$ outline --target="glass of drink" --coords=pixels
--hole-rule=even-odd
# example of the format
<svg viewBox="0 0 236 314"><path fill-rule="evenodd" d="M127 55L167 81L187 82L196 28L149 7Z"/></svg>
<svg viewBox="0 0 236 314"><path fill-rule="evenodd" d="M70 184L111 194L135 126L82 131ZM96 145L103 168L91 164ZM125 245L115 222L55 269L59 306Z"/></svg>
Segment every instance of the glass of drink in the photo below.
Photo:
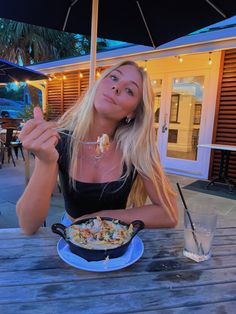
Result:
<svg viewBox="0 0 236 314"><path fill-rule="evenodd" d="M198 211L185 211L184 216L184 246L183 255L197 262L205 261L209 259L211 255L211 247L214 234L216 226L217 219L217 215L214 213Z"/></svg>

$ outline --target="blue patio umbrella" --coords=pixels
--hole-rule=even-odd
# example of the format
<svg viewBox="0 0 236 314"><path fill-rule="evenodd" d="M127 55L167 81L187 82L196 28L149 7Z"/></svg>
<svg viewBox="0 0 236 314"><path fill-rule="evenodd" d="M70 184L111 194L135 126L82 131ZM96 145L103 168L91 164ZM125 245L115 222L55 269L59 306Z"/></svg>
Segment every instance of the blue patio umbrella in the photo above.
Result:
<svg viewBox="0 0 236 314"><path fill-rule="evenodd" d="M7 0L2 4L0 12L0 17L69 32L87 35L91 35L91 61L90 72L94 78L94 70L96 58L96 41L97 33L99 37L156 47L167 42L229 17L236 15L236 0L181 0L177 1L173 0L82 0L42 0L38 1L26 0Z"/></svg>
<svg viewBox="0 0 236 314"><path fill-rule="evenodd" d="M171 40L187 34L224 19L236 15L236 0L181 0L177 1L173 0L99 0L42 0L38 1L26 0L9 0L7 1L1 1L0 17L69 32L90 35L91 31L92 13L92 4L98 1L98 27L97 29L99 37L156 47Z"/></svg>
<svg viewBox="0 0 236 314"><path fill-rule="evenodd" d="M0 83L8 83L18 81L22 82L25 81L30 80L28 81L37 80L41 80L46 79L49 77L48 76L36 71L29 69L26 67L17 65L17 64L7 61L3 59L0 59Z"/></svg>

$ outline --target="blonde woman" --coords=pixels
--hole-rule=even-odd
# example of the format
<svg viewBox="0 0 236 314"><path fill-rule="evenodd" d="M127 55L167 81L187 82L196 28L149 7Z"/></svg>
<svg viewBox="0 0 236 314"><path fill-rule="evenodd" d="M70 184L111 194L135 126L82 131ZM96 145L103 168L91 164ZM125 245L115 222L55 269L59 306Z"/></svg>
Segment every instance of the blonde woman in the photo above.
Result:
<svg viewBox="0 0 236 314"><path fill-rule="evenodd" d="M66 214L63 219L63 223L68 225L77 219L98 216L96 215L116 218L128 223L136 219L142 219L147 228L174 227L178 221L178 212L175 195L161 167L155 140L153 103L154 99L150 81L145 71L132 61L125 61L105 71L81 101L64 114L58 122L47 122L43 120L41 111L37 108L33 119L27 122L21 133L20 138L25 148L33 152L36 157L35 168L29 183L17 204L17 213L20 225L28 235L36 232L46 218L50 204L50 198L59 174L65 205ZM94 143L103 133L109 137L110 145L103 150L99 149ZM145 203L148 195L150 202Z"/></svg>

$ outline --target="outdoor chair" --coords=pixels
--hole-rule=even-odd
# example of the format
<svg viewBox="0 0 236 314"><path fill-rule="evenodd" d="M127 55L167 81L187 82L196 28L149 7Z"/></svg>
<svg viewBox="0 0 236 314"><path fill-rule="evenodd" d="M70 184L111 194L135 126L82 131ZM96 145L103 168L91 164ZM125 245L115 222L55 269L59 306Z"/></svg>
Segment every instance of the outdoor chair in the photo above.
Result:
<svg viewBox="0 0 236 314"><path fill-rule="evenodd" d="M14 165L15 167L16 165L15 160L13 156L13 149L14 149L17 160L18 158L18 148L21 152L23 160L25 160L24 157L23 149L22 148L22 144L18 139L14 139L14 135L13 137L14 131L16 129L11 128L7 128L6 131L6 138L4 144L3 142L2 165L4 162L4 152L7 152L8 158L8 162L9 164L11 158Z"/></svg>

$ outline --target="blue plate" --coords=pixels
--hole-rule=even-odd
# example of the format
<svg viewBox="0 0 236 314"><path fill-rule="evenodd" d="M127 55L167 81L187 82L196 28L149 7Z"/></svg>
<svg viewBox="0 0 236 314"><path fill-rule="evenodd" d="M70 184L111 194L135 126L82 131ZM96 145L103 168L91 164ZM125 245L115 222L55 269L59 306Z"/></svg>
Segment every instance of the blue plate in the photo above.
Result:
<svg viewBox="0 0 236 314"><path fill-rule="evenodd" d="M72 266L79 269L88 271L97 272L105 272L118 270L129 266L137 261L142 255L144 250L144 246L142 240L136 235L133 239L128 248L125 254L117 258L99 261L90 261L90 262L75 254L70 251L69 246L64 240L65 239L60 239L57 245L57 250L58 254L63 261Z"/></svg>

